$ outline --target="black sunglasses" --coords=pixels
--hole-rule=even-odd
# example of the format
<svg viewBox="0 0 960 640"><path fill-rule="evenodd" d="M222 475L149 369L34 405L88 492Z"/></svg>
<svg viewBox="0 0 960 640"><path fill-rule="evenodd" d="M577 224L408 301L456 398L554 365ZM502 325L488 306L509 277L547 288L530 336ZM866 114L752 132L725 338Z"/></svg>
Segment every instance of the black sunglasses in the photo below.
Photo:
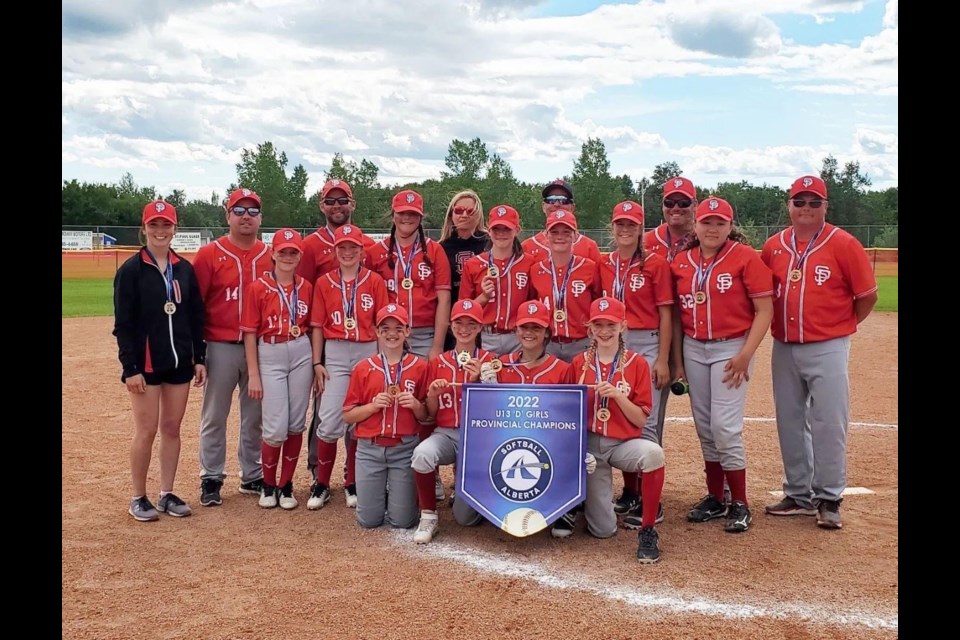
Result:
<svg viewBox="0 0 960 640"><path fill-rule="evenodd" d="M323 201L324 204L328 206L333 206L337 204L344 206L350 203L350 198L346 197L340 197L338 198L325 198Z"/></svg>
<svg viewBox="0 0 960 640"><path fill-rule="evenodd" d="M671 209L675 207L685 208L690 207L692 203L691 199L676 200L672 199L664 199L662 204L664 208Z"/></svg>
<svg viewBox="0 0 960 640"><path fill-rule="evenodd" d="M808 206L812 209L819 209L823 204L825 200L813 200L793 199L792 202L795 207L800 208Z"/></svg>
<svg viewBox="0 0 960 640"><path fill-rule="evenodd" d="M543 200L545 204L568 205L573 204L574 200L565 196L552 195L544 198Z"/></svg>
<svg viewBox="0 0 960 640"><path fill-rule="evenodd" d="M235 215L240 216L247 215L250 217L254 217L259 216L261 212L260 208L256 207L249 207L235 206L231 208L231 212Z"/></svg>

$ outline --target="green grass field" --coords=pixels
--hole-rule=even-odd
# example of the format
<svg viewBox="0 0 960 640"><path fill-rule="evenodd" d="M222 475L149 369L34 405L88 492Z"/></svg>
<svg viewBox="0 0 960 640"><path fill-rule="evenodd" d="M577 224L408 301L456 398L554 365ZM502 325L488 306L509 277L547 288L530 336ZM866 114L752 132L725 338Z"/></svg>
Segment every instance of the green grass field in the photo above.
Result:
<svg viewBox="0 0 960 640"><path fill-rule="evenodd" d="M62 279L62 317L112 316L113 312L112 295L112 279ZM879 288L879 299L875 311L898 312L898 276L879 276L878 280Z"/></svg>

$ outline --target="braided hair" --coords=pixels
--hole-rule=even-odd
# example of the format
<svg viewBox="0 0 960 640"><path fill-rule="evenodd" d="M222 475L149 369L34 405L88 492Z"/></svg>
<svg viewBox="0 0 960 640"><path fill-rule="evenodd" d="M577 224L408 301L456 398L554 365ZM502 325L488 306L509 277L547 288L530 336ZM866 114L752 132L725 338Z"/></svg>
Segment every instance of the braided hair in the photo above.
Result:
<svg viewBox="0 0 960 640"><path fill-rule="evenodd" d="M428 238L425 233L421 216L421 221L417 230L420 245L422 249L423 262L432 269L433 265L426 250ZM388 263L391 270L395 268L396 263L394 257L396 244L396 224L392 223L388 247Z"/></svg>

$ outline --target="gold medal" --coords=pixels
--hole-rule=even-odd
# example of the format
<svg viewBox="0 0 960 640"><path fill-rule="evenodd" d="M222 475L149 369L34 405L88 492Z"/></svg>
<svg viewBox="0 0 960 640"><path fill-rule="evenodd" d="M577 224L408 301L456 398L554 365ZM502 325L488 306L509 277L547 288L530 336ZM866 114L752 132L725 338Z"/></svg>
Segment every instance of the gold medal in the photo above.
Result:
<svg viewBox="0 0 960 640"><path fill-rule="evenodd" d="M802 278L802 273L799 269L795 269L790 272L790 280L793 282L799 282Z"/></svg>
<svg viewBox="0 0 960 640"><path fill-rule="evenodd" d="M456 358L458 363L461 365L466 365L471 359L471 354L467 351L462 351L458 353Z"/></svg>
<svg viewBox="0 0 960 640"><path fill-rule="evenodd" d="M410 290L413 288L414 284L413 280L410 278L404 278L401 282L401 287L405 290Z"/></svg>
<svg viewBox="0 0 960 640"><path fill-rule="evenodd" d="M694 296L694 300L696 304L702 304L706 301L707 297L705 292L701 291L697 291Z"/></svg>
<svg viewBox="0 0 960 640"><path fill-rule="evenodd" d="M494 372L499 372L503 367L502 362L498 359L494 358L489 362L491 370Z"/></svg>
<svg viewBox="0 0 960 640"><path fill-rule="evenodd" d="M596 414L597 419L602 422L606 422L611 418L611 413L609 409L605 407L601 407Z"/></svg>
<svg viewBox="0 0 960 640"><path fill-rule="evenodd" d="M176 312L176 308L177 308L175 303L171 301L167 301L163 306L164 312L168 315L172 315Z"/></svg>
<svg viewBox="0 0 960 640"><path fill-rule="evenodd" d="M497 266L495 265L490 265L488 269L488 276L492 278L498 278L499 276L499 270Z"/></svg>
<svg viewBox="0 0 960 640"><path fill-rule="evenodd" d="M397 398L400 393L400 389L398 385L389 385L387 388L387 394L392 398Z"/></svg>
<svg viewBox="0 0 960 640"><path fill-rule="evenodd" d="M297 325L291 325L289 329L289 334L295 338L300 336L301 334L301 330L299 326Z"/></svg>
<svg viewBox="0 0 960 640"><path fill-rule="evenodd" d="M344 327L348 330L354 330L357 326L355 318L347 317L344 322Z"/></svg>
<svg viewBox="0 0 960 640"><path fill-rule="evenodd" d="M561 323L565 321L567 317L565 311L561 309L556 309L554 313L554 319L557 323Z"/></svg>

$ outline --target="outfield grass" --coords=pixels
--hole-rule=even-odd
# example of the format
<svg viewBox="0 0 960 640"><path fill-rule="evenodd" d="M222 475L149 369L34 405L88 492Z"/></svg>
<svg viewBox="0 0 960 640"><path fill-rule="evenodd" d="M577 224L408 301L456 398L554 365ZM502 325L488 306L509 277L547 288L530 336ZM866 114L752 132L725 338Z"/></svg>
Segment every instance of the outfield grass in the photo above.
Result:
<svg viewBox="0 0 960 640"><path fill-rule="evenodd" d="M109 316L113 315L112 292L112 279L62 279L62 317ZM875 311L898 312L898 276L881 276L877 278L879 287L879 299Z"/></svg>

